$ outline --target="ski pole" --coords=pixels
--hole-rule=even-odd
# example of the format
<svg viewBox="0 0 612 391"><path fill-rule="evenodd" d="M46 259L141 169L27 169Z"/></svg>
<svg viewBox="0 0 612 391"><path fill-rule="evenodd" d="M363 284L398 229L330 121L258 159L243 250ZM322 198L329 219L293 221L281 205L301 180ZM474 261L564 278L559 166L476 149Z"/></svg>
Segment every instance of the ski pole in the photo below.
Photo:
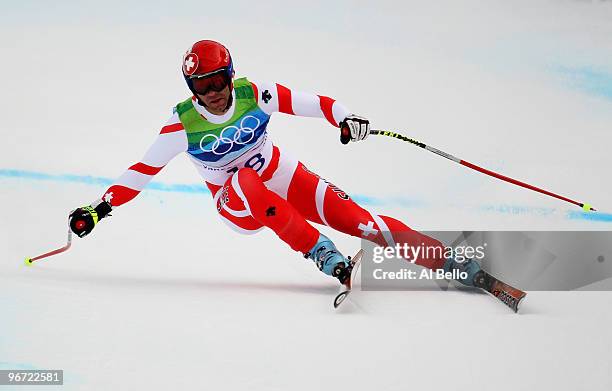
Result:
<svg viewBox="0 0 612 391"><path fill-rule="evenodd" d="M26 258L24 262L26 266L31 266L34 261L55 255L66 251L71 247L72 237L72 232L70 228L68 230L67 242L65 246L37 256L32 258Z"/></svg>
<svg viewBox="0 0 612 391"><path fill-rule="evenodd" d="M590 204L576 201L571 199L526 183L503 175L458 158L454 156L416 140L392 131L370 129L370 135L379 135L391 137L407 142L427 150L462 165L482 173L510 183L556 198L573 204L579 206L585 211L597 211ZM346 127L341 130L341 141L344 145L350 141L350 130Z"/></svg>

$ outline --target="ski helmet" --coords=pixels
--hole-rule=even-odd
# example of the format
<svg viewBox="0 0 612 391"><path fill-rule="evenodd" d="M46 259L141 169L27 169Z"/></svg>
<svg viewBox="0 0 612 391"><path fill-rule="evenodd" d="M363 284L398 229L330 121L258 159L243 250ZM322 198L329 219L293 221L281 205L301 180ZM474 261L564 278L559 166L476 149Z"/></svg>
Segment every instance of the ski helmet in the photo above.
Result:
<svg viewBox="0 0 612 391"><path fill-rule="evenodd" d="M196 95L196 93L204 94L211 89L219 91L227 86L232 90L232 79L234 75L233 62L228 49L220 43L210 40L201 40L192 45L183 57L182 69L183 75L190 90Z"/></svg>

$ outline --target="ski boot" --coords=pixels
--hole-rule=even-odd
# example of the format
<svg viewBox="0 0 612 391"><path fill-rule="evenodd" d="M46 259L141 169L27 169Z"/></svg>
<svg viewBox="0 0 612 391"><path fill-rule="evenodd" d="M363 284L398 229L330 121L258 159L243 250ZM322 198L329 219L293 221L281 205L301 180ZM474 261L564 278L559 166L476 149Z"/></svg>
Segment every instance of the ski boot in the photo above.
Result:
<svg viewBox="0 0 612 391"><path fill-rule="evenodd" d="M352 268L351 262L339 252L332 241L321 233L317 242L310 251L304 254L305 259L306 258L312 259L320 270L326 274L338 278L341 284L345 284L350 277Z"/></svg>
<svg viewBox="0 0 612 391"><path fill-rule="evenodd" d="M468 273L465 278L458 278L455 280L466 286L484 288L485 286L485 273L474 259L466 259L461 262L458 261L452 256L447 258L443 267L445 272L451 272L455 271Z"/></svg>

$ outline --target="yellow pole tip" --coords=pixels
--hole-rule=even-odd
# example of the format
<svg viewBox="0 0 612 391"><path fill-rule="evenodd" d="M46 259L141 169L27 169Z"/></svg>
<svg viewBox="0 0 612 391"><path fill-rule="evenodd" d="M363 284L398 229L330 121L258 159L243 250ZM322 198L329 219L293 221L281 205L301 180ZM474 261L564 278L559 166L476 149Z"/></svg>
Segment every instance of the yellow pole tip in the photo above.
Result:
<svg viewBox="0 0 612 391"><path fill-rule="evenodd" d="M592 208L593 207L589 204L587 203L584 203L582 209L587 212L591 210Z"/></svg>
<svg viewBox="0 0 612 391"><path fill-rule="evenodd" d="M27 266L31 266L33 262L31 259L32 258L27 257L29 258L26 258L24 264Z"/></svg>

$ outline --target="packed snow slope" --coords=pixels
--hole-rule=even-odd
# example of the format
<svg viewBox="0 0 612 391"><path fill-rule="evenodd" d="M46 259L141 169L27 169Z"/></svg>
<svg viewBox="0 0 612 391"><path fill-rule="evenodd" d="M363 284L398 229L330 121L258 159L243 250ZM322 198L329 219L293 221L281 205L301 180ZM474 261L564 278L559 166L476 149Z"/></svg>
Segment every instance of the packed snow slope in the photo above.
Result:
<svg viewBox="0 0 612 391"><path fill-rule="evenodd" d="M492 179L400 141L374 136L362 143L342 146L337 131L324 121L275 114L268 129L276 144L298 156L308 167L342 188L371 210L398 217L417 230L611 230L610 145L612 141L612 1L480 1L394 2L316 1L297 8L279 2L175 2L172 6L146 2L22 2L2 6L0 29L3 39L1 69L0 221L0 369L64 369L65 390L339 390L473 389L487 387L499 390L609 390L612 386L612 295L609 291L530 292L518 316L489 296L464 290L419 290L396 292L356 292L341 310L331 308L337 284L267 231L244 237L225 227L186 157L180 155L157 176L150 189L100 223L89 237L75 240L71 251L26 268L22 260L64 244L68 211L100 197L109 182L140 158L178 102L188 93L180 72L181 56L193 41L205 38L220 40L231 49L238 75L279 82L292 88L335 97L356 113L371 118L373 128L396 130L464 159L595 206L599 213L585 213L569 204ZM360 241L324 229L347 255L357 250Z"/></svg>

